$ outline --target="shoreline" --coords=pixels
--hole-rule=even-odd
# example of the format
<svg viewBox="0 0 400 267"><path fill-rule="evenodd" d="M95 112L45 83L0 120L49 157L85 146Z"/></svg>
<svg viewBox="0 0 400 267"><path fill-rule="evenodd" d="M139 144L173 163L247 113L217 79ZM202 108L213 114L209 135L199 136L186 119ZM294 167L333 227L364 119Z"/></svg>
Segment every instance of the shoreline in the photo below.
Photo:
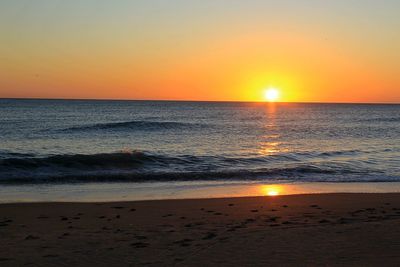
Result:
<svg viewBox="0 0 400 267"><path fill-rule="evenodd" d="M316 182L268 183L258 182L196 181L198 182L130 183L103 183L69 184L27 185L14 185L0 186L0 203L69 202L81 202L85 203L102 202L111 202L172 199L198 199L263 196L272 195L324 194L325 193L400 193L400 182L364 182L340 183Z"/></svg>
<svg viewBox="0 0 400 267"><path fill-rule="evenodd" d="M269 199L278 198L285 198L294 196L301 197L324 196L347 195L363 196L374 195L394 195L400 197L400 192L382 192L378 193L370 192L330 192L328 193L307 193L275 195L271 196L268 195L250 196L218 197L196 198L179 198L157 199L130 200L124 201L117 200L113 201L55 201L48 201L26 202L0 202L0 206L15 205L51 205L55 204L78 205L87 205L85 204L100 205L115 204L126 205L138 203L155 203L172 202L179 201L177 202L190 201L221 201L221 200L225 201L232 200L230 201L245 199L247 200L252 199L256 199L265 198Z"/></svg>
<svg viewBox="0 0 400 267"><path fill-rule="evenodd" d="M264 266L268 265L291 266L327 265L332 266L395 266L400 264L400 230L400 193L325 193L297 195L173 200L154 200L81 203L54 202L40 203L0 203L0 260L0 266L19 266L29 264L37 266L56 266L61 262L70 266L201 266L206 264L210 266Z"/></svg>

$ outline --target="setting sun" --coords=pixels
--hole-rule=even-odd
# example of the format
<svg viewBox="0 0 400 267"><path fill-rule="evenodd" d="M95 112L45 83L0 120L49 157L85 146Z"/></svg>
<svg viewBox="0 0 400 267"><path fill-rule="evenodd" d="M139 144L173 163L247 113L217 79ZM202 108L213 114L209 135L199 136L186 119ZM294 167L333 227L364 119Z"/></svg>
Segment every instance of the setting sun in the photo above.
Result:
<svg viewBox="0 0 400 267"><path fill-rule="evenodd" d="M270 102L274 102L278 100L280 96L280 93L278 89L274 88L270 88L265 90L264 95L265 100L269 101Z"/></svg>

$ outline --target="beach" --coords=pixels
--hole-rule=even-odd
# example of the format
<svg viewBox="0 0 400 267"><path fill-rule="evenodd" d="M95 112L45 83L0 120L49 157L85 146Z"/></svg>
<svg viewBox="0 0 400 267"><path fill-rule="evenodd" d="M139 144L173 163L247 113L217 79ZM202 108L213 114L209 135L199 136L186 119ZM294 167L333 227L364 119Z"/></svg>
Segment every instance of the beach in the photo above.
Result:
<svg viewBox="0 0 400 267"><path fill-rule="evenodd" d="M170 200L88 203L65 203L61 202L0 204L0 266L196 266L372 266L398 266L400 262L400 193L369 194L361 193L336 193L278 196Z"/></svg>

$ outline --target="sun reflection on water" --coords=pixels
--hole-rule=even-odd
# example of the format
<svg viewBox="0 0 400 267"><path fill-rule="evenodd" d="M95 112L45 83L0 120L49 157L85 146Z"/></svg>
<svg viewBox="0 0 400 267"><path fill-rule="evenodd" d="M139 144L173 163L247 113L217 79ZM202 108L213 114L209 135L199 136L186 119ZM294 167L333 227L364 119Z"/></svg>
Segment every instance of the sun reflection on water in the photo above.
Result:
<svg viewBox="0 0 400 267"><path fill-rule="evenodd" d="M280 140L281 136L279 132L279 128L277 124L276 117L277 110L275 105L268 105L265 110L266 118L264 124L265 134L261 138L259 145L258 153L264 156L272 155L283 151L281 147L282 143Z"/></svg>
<svg viewBox="0 0 400 267"><path fill-rule="evenodd" d="M266 142L262 142L260 145L259 153L262 155L270 155L278 153L283 151L280 148L281 142L276 142L272 141L268 142L268 141Z"/></svg>

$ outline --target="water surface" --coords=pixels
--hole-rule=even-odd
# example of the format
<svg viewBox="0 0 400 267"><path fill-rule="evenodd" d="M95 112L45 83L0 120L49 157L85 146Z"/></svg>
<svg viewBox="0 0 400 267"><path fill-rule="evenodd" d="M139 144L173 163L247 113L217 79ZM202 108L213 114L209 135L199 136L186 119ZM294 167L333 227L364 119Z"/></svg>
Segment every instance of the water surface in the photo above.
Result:
<svg viewBox="0 0 400 267"><path fill-rule="evenodd" d="M324 104L291 104L208 102L123 101L35 100L12 100L2 99L0 105L0 183L5 184L108 182L231 181L293 182L379 182L400 181L400 105Z"/></svg>

